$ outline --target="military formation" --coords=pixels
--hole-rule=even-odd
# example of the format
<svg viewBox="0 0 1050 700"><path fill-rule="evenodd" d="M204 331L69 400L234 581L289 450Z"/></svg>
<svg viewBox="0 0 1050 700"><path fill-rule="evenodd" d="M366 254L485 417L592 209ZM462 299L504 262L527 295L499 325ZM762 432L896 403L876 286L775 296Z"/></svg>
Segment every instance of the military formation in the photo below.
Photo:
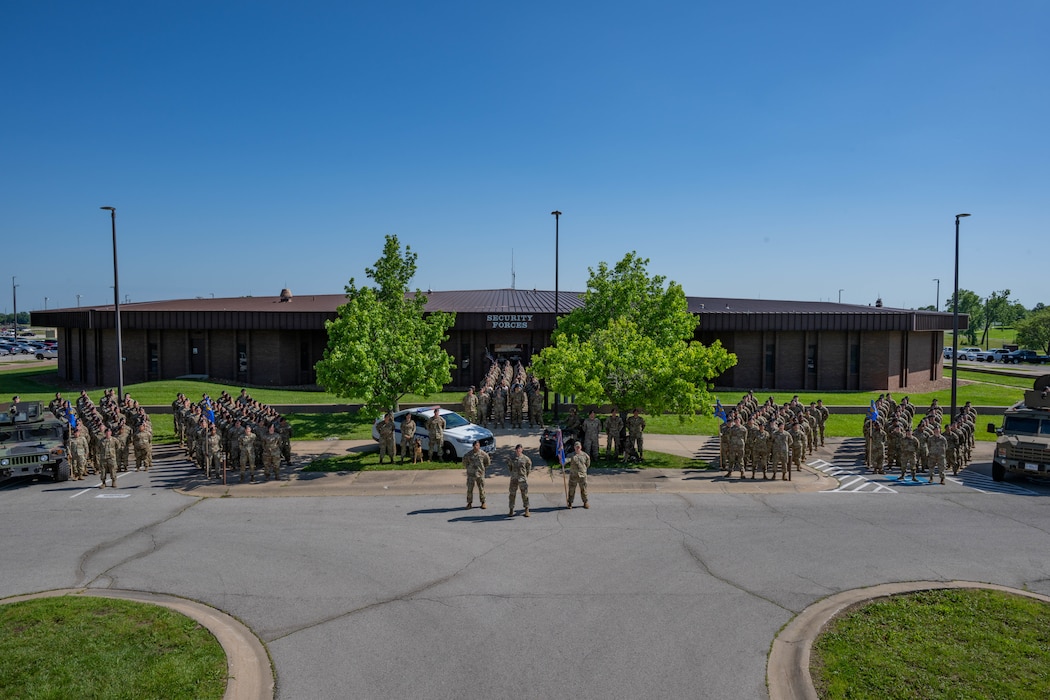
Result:
<svg viewBox="0 0 1050 700"><path fill-rule="evenodd" d="M112 488L116 487L117 473L129 471L130 459L134 455L134 469L148 471L152 465L152 450L153 428L149 417L143 408L127 393L118 399L113 389L106 389L97 407L83 390L74 404L62 398L59 392L49 403L49 409L57 417L69 423L67 448L71 479L83 480L90 474L98 474L101 480L99 488L105 488L108 479Z"/></svg>
<svg viewBox="0 0 1050 700"><path fill-rule="evenodd" d="M573 438L582 443L582 450L592 461L599 459L600 449L600 433L604 430L606 434L605 458L610 460L621 458L626 462L643 460L644 455L644 433L646 426L645 418L636 407L624 422L617 407L613 406L608 416L602 421L594 410L589 411L586 418L580 417L577 407L572 406L564 423L563 437Z"/></svg>
<svg viewBox="0 0 1050 700"><path fill-rule="evenodd" d="M291 446L292 429L286 418L273 408L256 401L243 388L236 399L224 390L214 401L205 393L198 402L192 402L180 392L172 405L176 436L187 457L203 471L206 478L225 478L226 470L237 470L240 482L256 482L256 469L261 469L260 480L280 480L281 463L291 466Z"/></svg>
<svg viewBox="0 0 1050 700"><path fill-rule="evenodd" d="M720 431L720 461L729 478L739 470L740 478L746 478L745 469L750 468L752 480L756 478L757 471L761 469L764 479L775 478L779 472L782 480L792 480L792 469L800 472L803 459L824 443L825 424L830 414L822 399L804 406L796 396L783 405L778 405L772 395L761 406L750 390L735 406L727 411L718 407L719 417L724 421Z"/></svg>
<svg viewBox="0 0 1050 700"><path fill-rule="evenodd" d="M539 380L527 372L520 361L512 362L502 359L494 361L490 359L490 364L478 391L471 387L463 402L464 415L467 419L484 427L503 428L521 429L527 419L530 428L543 427L543 397Z"/></svg>
<svg viewBox="0 0 1050 700"><path fill-rule="evenodd" d="M947 468L955 475L970 462L974 444L974 434L977 416L976 410L969 401L961 408L957 417L942 426L944 419L943 410L935 398L913 429L917 410L906 396L898 404L888 392L874 401L874 410L866 416L864 426L865 448L865 463L873 473L882 474L899 468L900 480L917 480L917 474L925 471L931 484L939 473L939 482L944 484Z"/></svg>
<svg viewBox="0 0 1050 700"><path fill-rule="evenodd" d="M517 444L506 463L510 478L509 485L509 501L508 517L514 517L517 494L521 495L523 510L522 517L531 517L528 482L533 468L531 460L524 452L522 444ZM472 509L475 490L483 510L487 508L485 485L488 470L491 464L491 457L481 449L480 442L474 441L472 449L463 456L463 466L466 472L466 509ZM578 487L584 508L590 508L587 490L587 471L590 465L590 458L582 449L582 443L576 442L572 456L566 462L566 467L570 470L566 487L567 501L566 506L571 510Z"/></svg>

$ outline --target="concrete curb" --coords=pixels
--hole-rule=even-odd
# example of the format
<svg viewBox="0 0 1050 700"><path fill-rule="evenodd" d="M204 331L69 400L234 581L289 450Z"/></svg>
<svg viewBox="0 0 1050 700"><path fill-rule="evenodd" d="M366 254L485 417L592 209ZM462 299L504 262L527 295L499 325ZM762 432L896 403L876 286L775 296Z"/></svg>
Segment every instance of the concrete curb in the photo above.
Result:
<svg viewBox="0 0 1050 700"><path fill-rule="evenodd" d="M852 607L878 599L900 594L929 590L975 588L992 589L1024 596L1050 603L1050 597L1001 585L962 581L917 581L885 584L842 592L816 602L801 612L785 626L773 641L767 665L767 682L770 700L818 700L810 672L810 655L813 642L835 616Z"/></svg>
<svg viewBox="0 0 1050 700"><path fill-rule="evenodd" d="M4 604L33 599L71 595L121 599L163 606L190 617L208 629L223 647L228 662L228 680L224 700L273 700L275 687L274 674L267 651L260 640L243 624L227 614L198 602L174 596L137 591L109 589L61 589L5 598L0 603Z"/></svg>

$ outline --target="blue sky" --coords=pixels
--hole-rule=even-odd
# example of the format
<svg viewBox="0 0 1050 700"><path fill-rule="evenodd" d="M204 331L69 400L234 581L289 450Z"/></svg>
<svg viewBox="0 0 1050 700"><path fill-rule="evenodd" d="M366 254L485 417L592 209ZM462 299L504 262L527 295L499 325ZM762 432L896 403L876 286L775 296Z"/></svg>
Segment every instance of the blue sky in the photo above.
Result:
<svg viewBox="0 0 1050 700"><path fill-rule="evenodd" d="M340 293L351 276L360 286L390 232L419 254L415 286L426 290L507 288L522 288L554 288L554 209L560 210L560 289L585 289L589 268L634 250L651 260L649 271L679 282L690 295L838 301L869 305L880 295L888 307L918 307L947 299L953 283L954 215L963 211L960 286L984 295L1006 288L1025 306L1049 302L1050 42L1050 2L1021 2L537 2L513 5L488 2L40 2L6 2L0 11L1 111L0 309L11 310L10 277L16 276L19 309L55 308L112 302L112 254L107 204L117 208L121 293L132 301L215 296Z"/></svg>

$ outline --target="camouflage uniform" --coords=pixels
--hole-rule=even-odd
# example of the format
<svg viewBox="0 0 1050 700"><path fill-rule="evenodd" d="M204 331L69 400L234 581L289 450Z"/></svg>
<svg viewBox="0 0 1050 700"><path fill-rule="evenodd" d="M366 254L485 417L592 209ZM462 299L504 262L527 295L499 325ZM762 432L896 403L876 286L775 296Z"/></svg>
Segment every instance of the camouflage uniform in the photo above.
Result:
<svg viewBox="0 0 1050 700"><path fill-rule="evenodd" d="M88 439L85 433L77 429L69 439L69 445L70 463L71 471L75 480L83 480L87 470L88 450Z"/></svg>
<svg viewBox="0 0 1050 700"><path fill-rule="evenodd" d="M406 455L412 455L414 448L414 440L416 428L415 422L411 414L407 414L402 424L401 433L402 437L401 442L401 463L404 462Z"/></svg>
<svg viewBox="0 0 1050 700"><path fill-rule="evenodd" d="M511 423L511 428L521 429L524 415L525 395L521 386L516 384L513 388L509 396Z"/></svg>
<svg viewBox="0 0 1050 700"><path fill-rule="evenodd" d="M152 464L152 435L148 430L146 424L140 424L132 439L135 455L136 471L143 470L148 471Z"/></svg>
<svg viewBox="0 0 1050 700"><path fill-rule="evenodd" d="M445 420L440 414L436 413L427 421L428 441L428 459L433 462L435 453L439 461L443 461L442 455L443 445L443 433L445 426Z"/></svg>
<svg viewBox="0 0 1050 700"><path fill-rule="evenodd" d="M254 482L254 471L256 467L255 454L256 435L252 431L251 427L245 426L244 431L238 438L239 463L240 473L240 481L243 483L246 471L250 477L250 481Z"/></svg>
<svg viewBox="0 0 1050 700"><path fill-rule="evenodd" d="M491 462L489 455L480 449L479 443L475 443L471 451L467 452L463 459L463 464L467 473L467 508L472 508L473 492L476 484L481 508L487 508L485 496L484 483L486 471Z"/></svg>
<svg viewBox="0 0 1050 700"><path fill-rule="evenodd" d="M782 469L782 479L792 480L791 467L789 459L789 452L792 439L790 435L784 430L782 426L778 426L772 437L773 439L772 450L773 474L774 480L778 469Z"/></svg>
<svg viewBox="0 0 1050 700"><path fill-rule="evenodd" d="M567 507L571 509L575 496L577 486L579 486L580 494L584 509L589 507L589 503L587 491L587 471L590 465L590 458L587 453L582 451L582 444L577 442L574 448L574 452L567 462L570 472L568 487Z"/></svg>
<svg viewBox="0 0 1050 700"><path fill-rule="evenodd" d="M107 475L109 476L112 482L112 487L116 488L116 472L118 467L120 446L117 438L113 437L110 431L107 429L106 433L99 443L99 458L101 481L100 488L104 488Z"/></svg>
<svg viewBox="0 0 1050 700"><path fill-rule="evenodd" d="M484 388L478 400L479 420L480 426L481 424L485 428L490 421L491 399L491 390L488 388Z"/></svg>
<svg viewBox="0 0 1050 700"><path fill-rule="evenodd" d="M209 430L206 440L206 446L204 470L207 477L211 478L214 468L214 473L217 477L222 474L222 438L214 424Z"/></svg>
<svg viewBox="0 0 1050 700"><path fill-rule="evenodd" d="M646 424L644 417L642 417L636 409L632 416L628 417L626 424L628 435L628 446L626 452L634 452L640 460L643 458L643 435Z"/></svg>
<svg viewBox="0 0 1050 700"><path fill-rule="evenodd" d="M510 476L509 499L509 516L513 515L517 491L520 490L524 509L524 517L530 517L528 489L528 483L527 479L531 471L532 465L530 458L523 454L519 444L515 449L515 454L508 461L508 469Z"/></svg>
<svg viewBox="0 0 1050 700"><path fill-rule="evenodd" d="M384 454L388 455L391 465L394 461L395 450L395 424L392 419L392 415L388 412L382 421L376 425L376 429L379 436L379 464L383 463Z"/></svg>
<svg viewBox="0 0 1050 700"><path fill-rule="evenodd" d="M932 483L935 471L939 468L940 478L940 483L944 484L945 480L947 441L945 437L940 433L939 429L935 429L933 434L927 439L928 457L928 470L930 482Z"/></svg>
<svg viewBox="0 0 1050 700"><path fill-rule="evenodd" d="M605 429L607 434L606 447L606 455L607 459L613 459L617 458L622 450L621 438L620 433L623 427L623 422L615 407L608 417L605 422Z"/></svg>
<svg viewBox="0 0 1050 700"><path fill-rule="evenodd" d="M462 403L464 411L464 417L470 422L477 423L478 398L474 392L474 388L472 386L469 391L465 396Z"/></svg>
<svg viewBox="0 0 1050 700"><path fill-rule="evenodd" d="M277 433L273 424L271 424L266 435L262 439L263 451L263 458L264 478L268 480L272 477L275 481L280 479L281 445L281 436Z"/></svg>
<svg viewBox="0 0 1050 700"><path fill-rule="evenodd" d="M598 458L599 444L599 434L601 430L601 423L592 410L587 418L583 422L581 427L583 447L583 451L587 453L593 461Z"/></svg>
<svg viewBox="0 0 1050 700"><path fill-rule="evenodd" d="M747 435L747 429L739 424L739 419L733 419L730 426L727 430L727 451L726 458L728 466L727 471L727 477L731 477L734 471L739 469L741 478L745 477L744 468L744 451Z"/></svg>
<svg viewBox="0 0 1050 700"><path fill-rule="evenodd" d="M768 480L767 468L770 446L770 435L764 430L758 429L754 435L750 437L749 443L751 447L752 461L752 473L751 478L755 479L756 468L760 465L763 472L763 478Z"/></svg>
<svg viewBox="0 0 1050 700"><path fill-rule="evenodd" d="M907 476L907 471L911 471L912 480L916 480L916 463L919 447L918 439L909 431L902 435L900 440L901 458L901 481L905 480Z"/></svg>

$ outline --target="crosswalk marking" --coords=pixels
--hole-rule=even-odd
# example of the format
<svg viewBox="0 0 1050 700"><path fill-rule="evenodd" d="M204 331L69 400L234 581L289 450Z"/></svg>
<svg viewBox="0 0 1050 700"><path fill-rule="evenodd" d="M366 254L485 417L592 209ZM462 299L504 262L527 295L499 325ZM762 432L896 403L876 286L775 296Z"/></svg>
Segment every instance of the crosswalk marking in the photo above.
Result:
<svg viewBox="0 0 1050 700"><path fill-rule="evenodd" d="M823 491L821 493L898 493L898 490L889 486L885 482L889 482L901 489L930 484L926 475L919 475L915 481L900 482L899 477L875 474L871 474L863 465L849 466L837 465L822 459L817 459L806 464L838 480L840 485L836 488ZM994 493L1020 495L1036 495L1036 492L1010 482L996 482L990 477L978 472L963 469L958 475L946 477L946 481L982 493Z"/></svg>

